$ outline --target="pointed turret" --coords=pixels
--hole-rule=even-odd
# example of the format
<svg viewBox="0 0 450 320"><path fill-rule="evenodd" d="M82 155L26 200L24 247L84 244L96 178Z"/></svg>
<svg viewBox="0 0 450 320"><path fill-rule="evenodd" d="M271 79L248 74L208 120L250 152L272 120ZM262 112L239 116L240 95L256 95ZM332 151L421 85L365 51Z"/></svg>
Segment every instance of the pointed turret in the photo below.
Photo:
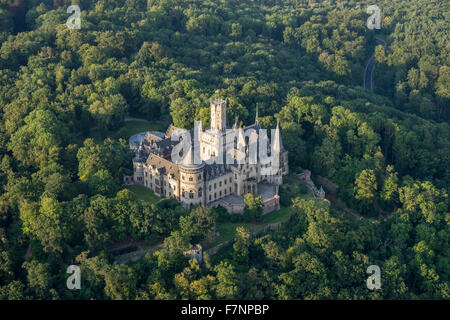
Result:
<svg viewBox="0 0 450 320"><path fill-rule="evenodd" d="M238 130L237 137L237 159L238 164L243 164L245 161L245 151L246 145L243 127L241 125Z"/></svg>
<svg viewBox="0 0 450 320"><path fill-rule="evenodd" d="M140 140L140 141L137 154L138 158L143 158L145 155L145 150L143 142L143 138L141 135Z"/></svg>
<svg viewBox="0 0 450 320"><path fill-rule="evenodd" d="M256 112L255 123L257 126L259 123L259 105L257 104L256 108Z"/></svg>
<svg viewBox="0 0 450 320"><path fill-rule="evenodd" d="M233 130L237 130L238 128L238 116L235 117L235 122L233 126Z"/></svg>
<svg viewBox="0 0 450 320"><path fill-rule="evenodd" d="M280 130L279 121L278 119L277 122L277 127L275 131L275 134L273 138L274 139L273 146L273 150L278 153L280 153L283 149L281 134Z"/></svg>
<svg viewBox="0 0 450 320"><path fill-rule="evenodd" d="M194 155L192 142L191 140L189 149L188 151L183 159L182 164L184 166L190 166L194 165Z"/></svg>
<svg viewBox="0 0 450 320"><path fill-rule="evenodd" d="M242 127L243 126L240 126L238 132L238 138L237 145L238 149L245 147L246 143L245 142L244 131Z"/></svg>
<svg viewBox="0 0 450 320"><path fill-rule="evenodd" d="M195 156L195 151L194 146L192 141L190 141L190 145L189 149L184 157L182 163L181 161L181 166L186 169L194 169L199 168L204 166L204 163L196 164L195 161L194 154Z"/></svg>

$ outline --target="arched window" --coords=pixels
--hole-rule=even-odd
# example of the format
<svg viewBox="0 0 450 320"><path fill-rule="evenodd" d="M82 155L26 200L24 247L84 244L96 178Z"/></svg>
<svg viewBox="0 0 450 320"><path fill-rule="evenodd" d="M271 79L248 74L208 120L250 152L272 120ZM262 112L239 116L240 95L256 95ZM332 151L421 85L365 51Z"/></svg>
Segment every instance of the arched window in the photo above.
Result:
<svg viewBox="0 0 450 320"><path fill-rule="evenodd" d="M202 188L199 188L198 191L198 197L202 197Z"/></svg>

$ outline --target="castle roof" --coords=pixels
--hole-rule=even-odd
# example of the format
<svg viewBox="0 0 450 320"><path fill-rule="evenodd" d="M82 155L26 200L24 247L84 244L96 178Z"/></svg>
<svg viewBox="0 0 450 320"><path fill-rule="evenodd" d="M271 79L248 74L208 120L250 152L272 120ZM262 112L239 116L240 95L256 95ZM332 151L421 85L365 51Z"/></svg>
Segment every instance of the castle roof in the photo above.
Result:
<svg viewBox="0 0 450 320"><path fill-rule="evenodd" d="M213 179L217 177L222 176L228 173L229 171L226 165L224 164L219 164L213 163L215 164L206 164L205 167L205 174L206 180L208 180Z"/></svg>
<svg viewBox="0 0 450 320"><path fill-rule="evenodd" d="M186 130L181 128L175 127L172 123L167 130L165 135L167 139L168 138L171 138L172 134L177 131L182 132Z"/></svg>
<svg viewBox="0 0 450 320"><path fill-rule="evenodd" d="M147 161L147 165L151 166L155 168L163 175L173 175L175 179L179 179L179 170L178 166L170 161L163 158L155 154L151 153L148 158Z"/></svg>

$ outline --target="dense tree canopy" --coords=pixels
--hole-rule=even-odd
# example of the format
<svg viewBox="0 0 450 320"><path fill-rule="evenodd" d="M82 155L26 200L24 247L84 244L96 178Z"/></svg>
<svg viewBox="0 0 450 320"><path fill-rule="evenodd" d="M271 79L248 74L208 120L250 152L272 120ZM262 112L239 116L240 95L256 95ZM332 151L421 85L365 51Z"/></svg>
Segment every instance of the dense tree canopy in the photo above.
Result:
<svg viewBox="0 0 450 320"><path fill-rule="evenodd" d="M450 133L448 119L450 88L448 1L418 0L414 1L388 0L376 1L382 12L382 29L369 31L366 27L368 1L274 0L211 1L185 0L57 0L0 0L0 299L449 299L449 229ZM209 121L209 99L217 94L229 98L228 123L252 124L258 107L260 124L270 130L279 121L292 172L307 168L339 185L339 205L330 208L316 201L300 200L298 193L281 199L291 217L277 229L257 235L239 225L234 240L214 257L204 253L204 262L186 259L184 253L198 243L213 241L219 224L234 221L259 223L263 206L261 197L246 195L244 217L224 215L221 209L197 207L188 212L172 198L149 203L122 186L123 176L131 172L130 150L125 139L94 139L95 130L114 132L123 128L127 115L192 129L195 120ZM114 264L113 248L131 239L147 244L161 244L160 250L129 264ZM83 271L82 290L72 292L66 289L66 267L76 262ZM382 268L382 290L372 292L365 288L366 268L373 263ZM77 3L81 9L81 29L67 29L67 6ZM374 93L363 89L362 80L367 61L374 54ZM357 212L364 218L354 220L349 213ZM386 47L377 44L375 37L386 41Z"/></svg>

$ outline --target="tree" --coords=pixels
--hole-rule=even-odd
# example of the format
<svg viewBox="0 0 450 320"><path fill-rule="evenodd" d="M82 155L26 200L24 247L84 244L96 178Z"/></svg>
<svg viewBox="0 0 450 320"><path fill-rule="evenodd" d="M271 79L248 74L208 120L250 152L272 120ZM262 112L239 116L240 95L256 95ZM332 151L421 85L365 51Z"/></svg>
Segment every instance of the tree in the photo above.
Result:
<svg viewBox="0 0 450 320"><path fill-rule="evenodd" d="M216 291L217 297L225 299L234 299L237 295L239 291L236 274L232 265L227 262L222 261L213 268L216 273L216 277L218 282L216 287Z"/></svg>
<svg viewBox="0 0 450 320"><path fill-rule="evenodd" d="M110 299L115 300L131 300L135 298L136 293L137 281L136 276L133 269L125 265L115 265L108 270L105 274L105 293Z"/></svg>
<svg viewBox="0 0 450 320"><path fill-rule="evenodd" d="M397 173L392 170L394 170L393 166L388 166L386 169L388 176L384 182L380 195L383 200L389 202L394 203L399 200L398 199L398 188L399 190L398 181L399 183L398 175Z"/></svg>
<svg viewBox="0 0 450 320"><path fill-rule="evenodd" d="M23 267L27 272L27 282L30 289L37 299L48 299L52 296L50 291L54 292L54 290L51 290L53 282L49 270L49 263L41 263L35 260L23 263Z"/></svg>
<svg viewBox="0 0 450 320"><path fill-rule="evenodd" d="M255 196L249 193L244 196L244 198L245 206L243 215L247 221L252 221L258 220L261 218L263 211L264 205L261 196Z"/></svg>
<svg viewBox="0 0 450 320"><path fill-rule="evenodd" d="M191 210L189 216L183 217L180 218L180 224L181 232L186 235L190 236L193 242L195 243L210 235L216 228L217 213L209 207L199 206Z"/></svg>
<svg viewBox="0 0 450 320"><path fill-rule="evenodd" d="M63 137L67 137L67 132L64 126L59 122L54 114L48 110L35 110L28 115L25 119L25 125L12 135L9 145L9 149L13 152L15 158L19 160L23 165L28 166L40 167L58 160L60 150Z"/></svg>
<svg viewBox="0 0 450 320"><path fill-rule="evenodd" d="M24 204L20 210L20 217L22 221L24 233L32 236L41 242L44 251L52 253L63 253L63 238L67 236L63 224L63 207L57 200L44 197L42 200L40 205L36 203Z"/></svg>
<svg viewBox="0 0 450 320"><path fill-rule="evenodd" d="M236 230L235 242L233 246L234 251L233 254L233 259L235 263L236 267L244 269L248 268L249 258L250 236L249 232L243 227L237 227Z"/></svg>
<svg viewBox="0 0 450 320"><path fill-rule="evenodd" d="M370 169L367 169L362 171L355 181L355 199L366 201L364 200L372 201L376 198L377 194L377 186L376 177L374 171Z"/></svg>

